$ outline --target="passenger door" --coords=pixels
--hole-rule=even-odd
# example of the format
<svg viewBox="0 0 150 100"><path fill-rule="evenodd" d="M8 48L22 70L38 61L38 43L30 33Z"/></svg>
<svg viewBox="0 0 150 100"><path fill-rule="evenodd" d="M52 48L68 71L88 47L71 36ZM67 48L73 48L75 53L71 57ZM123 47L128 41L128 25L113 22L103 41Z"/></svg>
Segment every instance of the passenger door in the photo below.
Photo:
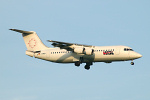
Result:
<svg viewBox="0 0 150 100"><path fill-rule="evenodd" d="M120 53L120 48L116 48L115 53L117 55L121 54Z"/></svg>

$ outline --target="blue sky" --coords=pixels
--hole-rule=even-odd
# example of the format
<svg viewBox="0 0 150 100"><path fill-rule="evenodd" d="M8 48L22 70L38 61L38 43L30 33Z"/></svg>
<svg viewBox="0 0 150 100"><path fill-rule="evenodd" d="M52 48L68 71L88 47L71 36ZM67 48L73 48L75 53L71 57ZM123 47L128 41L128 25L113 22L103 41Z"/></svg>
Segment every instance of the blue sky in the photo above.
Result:
<svg viewBox="0 0 150 100"><path fill-rule="evenodd" d="M1 53L0 62L1 63L0 70L0 100L150 100L150 78L149 53L150 45L149 47L150 27L150 0L92 0L43 0L1 0L0 7L0 49ZM29 57L25 55L26 48L23 40L21 34L10 31L10 28L22 29L29 31L36 31L41 39L47 46L52 47L46 40L56 40L60 41L84 44L101 46L110 45L124 45L129 46L139 53L143 55L143 57L134 61L135 65L131 67L130 61L124 62L115 62L110 64L100 63L94 63L94 64L89 71L85 70L83 64L79 67L75 67L74 64L59 64L45 61Z"/></svg>

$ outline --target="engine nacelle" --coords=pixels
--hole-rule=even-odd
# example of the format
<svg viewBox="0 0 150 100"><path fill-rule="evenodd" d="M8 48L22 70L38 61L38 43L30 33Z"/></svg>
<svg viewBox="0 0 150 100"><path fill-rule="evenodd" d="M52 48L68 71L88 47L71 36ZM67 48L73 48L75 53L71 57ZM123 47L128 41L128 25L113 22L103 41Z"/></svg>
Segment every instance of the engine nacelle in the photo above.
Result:
<svg viewBox="0 0 150 100"><path fill-rule="evenodd" d="M83 54L83 53L85 49L81 47L76 47L75 49L74 47L74 52L79 54Z"/></svg>
<svg viewBox="0 0 150 100"><path fill-rule="evenodd" d="M87 55L93 55L94 51L93 49L89 48L84 50L86 51L84 53Z"/></svg>

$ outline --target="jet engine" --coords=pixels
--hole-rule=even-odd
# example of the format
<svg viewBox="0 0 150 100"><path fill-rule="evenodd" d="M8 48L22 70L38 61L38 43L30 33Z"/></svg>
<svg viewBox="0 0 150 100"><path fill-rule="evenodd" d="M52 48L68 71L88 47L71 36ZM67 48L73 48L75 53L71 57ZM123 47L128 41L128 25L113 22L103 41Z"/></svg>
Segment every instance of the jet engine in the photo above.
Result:
<svg viewBox="0 0 150 100"><path fill-rule="evenodd" d="M75 49L74 47L74 52L79 54L83 54L85 49L85 48L80 47L76 47Z"/></svg>
<svg viewBox="0 0 150 100"><path fill-rule="evenodd" d="M90 48L86 48L88 49L85 49L84 53L87 55L93 55L94 51L94 50Z"/></svg>

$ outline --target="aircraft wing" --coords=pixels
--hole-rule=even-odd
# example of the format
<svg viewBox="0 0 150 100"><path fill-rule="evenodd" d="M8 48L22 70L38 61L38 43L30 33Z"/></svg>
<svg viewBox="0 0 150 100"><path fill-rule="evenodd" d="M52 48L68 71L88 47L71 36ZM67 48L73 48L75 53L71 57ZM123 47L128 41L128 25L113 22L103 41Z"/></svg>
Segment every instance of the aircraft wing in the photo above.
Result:
<svg viewBox="0 0 150 100"><path fill-rule="evenodd" d="M76 47L82 46L83 47L93 47L90 45L79 44L73 43L61 42L59 41L47 40L48 42L52 42L52 44L54 47L58 47L62 49L65 49L69 51L74 51L72 50Z"/></svg>

